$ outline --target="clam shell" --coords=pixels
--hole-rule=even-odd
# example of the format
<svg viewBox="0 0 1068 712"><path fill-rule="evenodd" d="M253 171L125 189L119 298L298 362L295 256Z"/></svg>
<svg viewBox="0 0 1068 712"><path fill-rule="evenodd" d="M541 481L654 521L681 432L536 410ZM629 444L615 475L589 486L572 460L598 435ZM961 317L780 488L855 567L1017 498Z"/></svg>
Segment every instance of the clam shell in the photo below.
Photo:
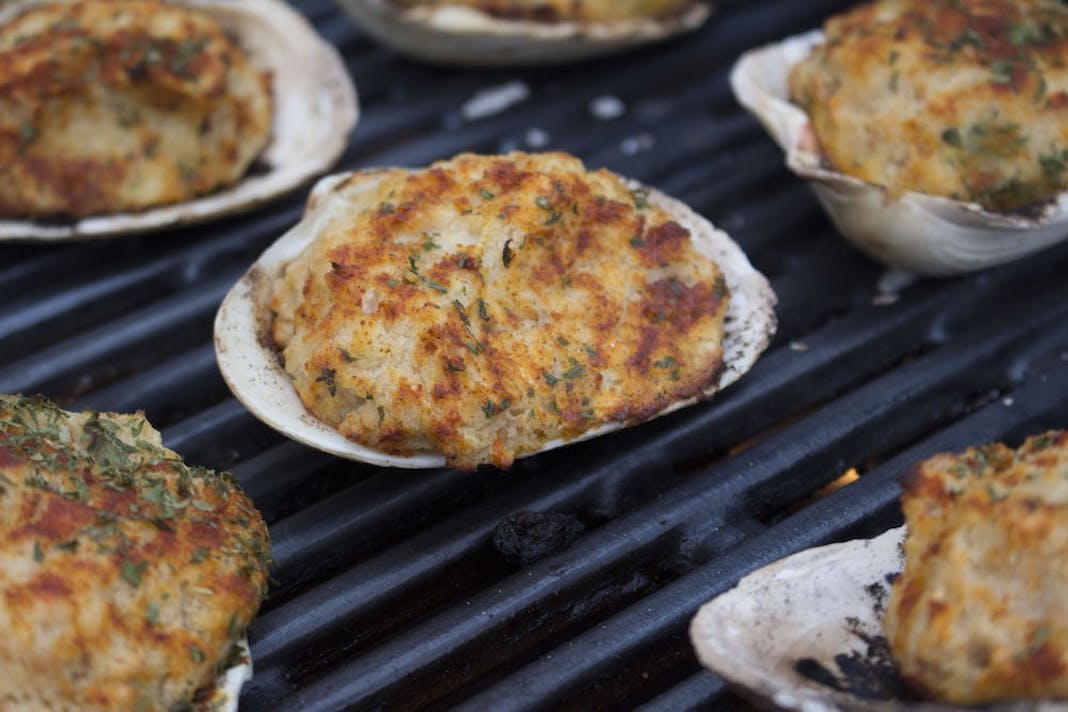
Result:
<svg viewBox="0 0 1068 712"><path fill-rule="evenodd" d="M883 188L825 167L806 114L789 100L787 80L790 68L825 39L821 31L814 31L744 53L733 68L729 80L739 102L754 114L786 153L788 168L809 181L837 229L860 250L884 263L929 275L949 275L977 270L1014 260L1053 244L1068 236L1068 192L1043 205L1037 216L986 211L977 204L911 192L892 200Z"/></svg>
<svg viewBox="0 0 1068 712"><path fill-rule="evenodd" d="M736 587L701 607L690 625L690 637L702 664L766 708L812 712L949 712L963 708L906 700L882 636L882 620L892 578L904 568L902 547L906 530L902 525L870 540L858 540L809 549L776 562L743 578ZM983 707L991 712L1065 712L1068 702L1029 701Z"/></svg>
<svg viewBox="0 0 1068 712"><path fill-rule="evenodd" d="M265 170L251 173L233 186L196 199L139 212L90 217L65 223L33 220L0 220L0 240L47 241L94 238L126 233L146 232L199 222L250 209L299 186L306 181L330 168L343 152L359 114L355 88L337 51L318 36L305 19L282 0L171 0L206 12L217 18L229 32L233 32L255 66L271 72L274 107L272 137L254 167L264 166ZM15 0L0 7L0 24L34 6L47 4L48 0Z"/></svg>
<svg viewBox="0 0 1068 712"><path fill-rule="evenodd" d="M323 177L311 193L304 219L267 249L223 300L215 321L215 348L220 371L235 396L258 418L286 436L311 447L342 457L383 466L411 468L443 467L445 458L436 452L400 457L366 447L349 440L308 412L300 400L273 344L270 334L271 315L268 306L272 284L289 262L302 252L334 214L345 209L343 202L329 200L333 188L353 177L368 189L374 188L379 171L369 170ZM707 396L732 383L748 370L768 344L775 329L775 296L765 278L754 269L736 243L684 204L650 188L648 200L669 212L678 222L689 229L698 251L718 262L731 292L723 346L725 367L718 382L705 392ZM624 423L609 423L586 432L569 443L587 439L625 427ZM696 398L675 402L657 415L662 415L695 402ZM562 439L547 443L542 451L565 445Z"/></svg>
<svg viewBox="0 0 1068 712"><path fill-rule="evenodd" d="M711 13L711 2L697 2L680 16L664 21L645 18L613 23L586 23L571 21L554 23L500 19L473 8L460 6L403 8L390 0L336 0L375 39L403 53L428 61L461 66L504 66L560 63L601 55L655 41L699 27Z"/></svg>
<svg viewBox="0 0 1068 712"><path fill-rule="evenodd" d="M204 701L194 706L195 712L237 712L241 690L244 684L252 678L253 671L250 652L247 638L243 638L234 643L240 649L241 656L238 662L221 673L214 688Z"/></svg>

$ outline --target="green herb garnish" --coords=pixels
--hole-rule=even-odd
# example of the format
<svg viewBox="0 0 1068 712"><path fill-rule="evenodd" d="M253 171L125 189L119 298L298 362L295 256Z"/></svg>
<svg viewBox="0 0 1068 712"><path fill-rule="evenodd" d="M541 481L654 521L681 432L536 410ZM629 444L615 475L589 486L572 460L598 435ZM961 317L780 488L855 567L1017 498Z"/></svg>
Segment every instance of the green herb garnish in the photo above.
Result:
<svg viewBox="0 0 1068 712"><path fill-rule="evenodd" d="M641 210L648 206L649 189L645 188L640 188L629 191L636 209Z"/></svg>
<svg viewBox="0 0 1068 712"><path fill-rule="evenodd" d="M957 148L962 148L963 144L959 129L952 127L943 131L941 135L942 141L949 145L953 146Z"/></svg>
<svg viewBox="0 0 1068 712"><path fill-rule="evenodd" d="M27 122L21 122L19 125L19 135L22 142L27 143L34 141L38 136L38 132L35 126Z"/></svg>
<svg viewBox="0 0 1068 712"><path fill-rule="evenodd" d="M147 561L143 560L137 563L135 563L125 558L121 563L120 569L122 578L130 585L135 588L139 587L144 572L148 565Z"/></svg>
<svg viewBox="0 0 1068 712"><path fill-rule="evenodd" d="M581 377L587 372L585 366L579 363L575 359L571 358L569 360L570 368L563 373L564 378L570 380Z"/></svg>
<svg viewBox="0 0 1068 712"><path fill-rule="evenodd" d="M1014 68L1011 62L1001 60L997 60L991 63L992 79L996 84L1012 84L1014 77Z"/></svg>
<svg viewBox="0 0 1068 712"><path fill-rule="evenodd" d="M79 546L79 542L76 538L56 545L55 548L70 553L76 552Z"/></svg>

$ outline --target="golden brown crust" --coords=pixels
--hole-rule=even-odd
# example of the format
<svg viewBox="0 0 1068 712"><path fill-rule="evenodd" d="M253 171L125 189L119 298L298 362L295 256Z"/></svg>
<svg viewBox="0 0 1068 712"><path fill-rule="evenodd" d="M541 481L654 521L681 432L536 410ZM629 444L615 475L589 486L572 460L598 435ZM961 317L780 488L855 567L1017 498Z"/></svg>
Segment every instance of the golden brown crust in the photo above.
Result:
<svg viewBox="0 0 1068 712"><path fill-rule="evenodd" d="M257 71L216 21L204 13L157 0L90 0L83 2L44 5L22 13L0 27L0 217L72 215L79 216L136 210L186 200L237 181L265 146L271 129L270 78Z"/></svg>
<svg viewBox="0 0 1068 712"><path fill-rule="evenodd" d="M160 445L159 434L140 416L67 412L42 399L0 396L0 625L5 633L0 644L0 707L7 709L170 709L209 682L257 611L266 587L269 543L266 525L230 475L184 465L176 454Z"/></svg>
<svg viewBox="0 0 1068 712"><path fill-rule="evenodd" d="M475 8L489 15L505 19L519 19L546 22L575 21L596 23L623 21L646 18L662 19L677 16L695 4L693 0L397 0L399 4L410 7L431 6L461 6Z"/></svg>
<svg viewBox="0 0 1068 712"><path fill-rule="evenodd" d="M990 209L1005 211L1029 207L1068 188L1068 123L1063 119L1068 100L1068 7L1054 0L883 0L864 4L832 18L825 25L826 41L791 70L790 95L808 114L827 162L836 170L885 187L893 197L911 191L976 202Z"/></svg>
<svg viewBox="0 0 1068 712"><path fill-rule="evenodd" d="M351 184L338 187L330 199L346 201L347 209L337 214L276 284L274 335L301 400L318 417L357 442L395 454L440 451L451 465L472 468L483 461L507 467L516 455L538 450L551 440L573 438L604 423L644 421L675 401L701 395L721 374L723 319L729 296L720 268L693 248L688 230L608 171L586 172L580 161L564 154L500 156L463 155L415 173L399 170L356 175Z"/></svg>
<svg viewBox="0 0 1068 712"><path fill-rule="evenodd" d="M1068 432L1056 431L1029 438L1017 452L998 444L971 449L960 455L938 455L921 464L905 479L902 501L908 527L905 570L895 583L885 621L886 636L903 676L920 690L937 699L956 704L975 704L1024 698L1068 696L1068 601L1063 593L1068 584Z"/></svg>

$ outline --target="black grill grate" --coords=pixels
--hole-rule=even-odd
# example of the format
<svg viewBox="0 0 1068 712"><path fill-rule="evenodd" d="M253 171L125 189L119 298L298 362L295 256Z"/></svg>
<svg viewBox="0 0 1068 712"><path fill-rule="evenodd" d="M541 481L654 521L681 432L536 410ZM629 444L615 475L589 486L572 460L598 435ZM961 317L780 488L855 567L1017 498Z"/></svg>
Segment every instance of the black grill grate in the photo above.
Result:
<svg viewBox="0 0 1068 712"><path fill-rule="evenodd" d="M220 298L257 254L300 216L301 194L245 216L165 234L63 246L0 246L0 392L42 392L67 404L119 410L144 409L171 445L194 463L234 469L271 523L277 584L250 634L257 671L242 700L244 709L435 708L495 709L728 708L738 702L713 675L699 670L684 631L696 608L755 568L806 546L877 533L898 521L896 477L927 453L1068 425L1068 245L977 276L915 283L889 299L876 290L883 271L838 239L806 188L785 171L781 154L731 98L725 75L741 50L809 28L848 2L726 1L704 30L679 42L572 67L527 70L455 71L412 64L370 43L329 0L299 0L295 3L343 53L360 89L364 115L340 167L424 164L463 150L498 151L543 142L672 192L734 235L779 293L779 333L768 353L744 379L713 401L634 429L520 461L511 472L388 471L335 459L288 442L252 418L231 398L215 368L210 326ZM491 546L494 528L510 513L523 510L564 512L581 520L586 532L566 550L523 568L511 566ZM469 121L460 109L477 91L521 81L530 97L499 113ZM853 465L862 479L827 498L811 501L811 494ZM614 119L596 118L589 104L601 96L618 97L627 111Z"/></svg>

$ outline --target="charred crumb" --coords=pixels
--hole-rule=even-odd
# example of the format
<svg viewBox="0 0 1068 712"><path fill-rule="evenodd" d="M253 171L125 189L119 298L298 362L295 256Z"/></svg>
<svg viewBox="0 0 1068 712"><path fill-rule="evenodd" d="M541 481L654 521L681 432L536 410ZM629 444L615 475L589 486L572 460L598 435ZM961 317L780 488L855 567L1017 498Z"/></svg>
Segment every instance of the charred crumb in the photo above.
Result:
<svg viewBox="0 0 1068 712"><path fill-rule="evenodd" d="M70 213L65 213L49 216L35 216L33 219L34 224L44 227L71 227L77 225L81 220L81 218Z"/></svg>
<svg viewBox="0 0 1068 712"><path fill-rule="evenodd" d="M991 210L991 211L1005 216L1016 217L1035 222L1043 220L1048 214L1052 206L1056 205L1057 200L1052 197L1004 210Z"/></svg>
<svg viewBox="0 0 1068 712"><path fill-rule="evenodd" d="M574 542L586 530L583 522L575 515L558 512L517 511L507 515L495 529L493 537L493 546L504 558L508 563L517 566L526 566L539 560L548 555L564 549Z"/></svg>
<svg viewBox="0 0 1068 712"><path fill-rule="evenodd" d="M266 175L272 172L276 167L271 164L265 157L261 156L253 161L247 170L245 176L248 177L252 177Z"/></svg>
<svg viewBox="0 0 1068 712"><path fill-rule="evenodd" d="M888 644L883 636L874 636L865 652L855 651L836 655L833 662L838 671L833 671L815 658L802 658L795 661L794 668L797 673L810 680L838 691L848 693L862 699L889 700L916 700L900 676L890 657Z"/></svg>
<svg viewBox="0 0 1068 712"><path fill-rule="evenodd" d="M835 657L835 662L841 674L842 689L858 697L868 699L902 699L908 694L906 688L890 658L888 644L881 635L870 646L866 654L855 650L849 654L840 654Z"/></svg>
<svg viewBox="0 0 1068 712"><path fill-rule="evenodd" d="M864 652L854 651L848 654L838 654L835 659L846 685L846 690L859 697L877 699L914 699L901 678L896 665L893 660L887 639L882 635L873 635L864 631L862 623L854 618L847 618L846 623L851 633L866 645Z"/></svg>
<svg viewBox="0 0 1068 712"><path fill-rule="evenodd" d="M880 619L886 611L886 603L890 593L884 585L877 581L865 587L865 590L873 600L873 610Z"/></svg>
<svg viewBox="0 0 1068 712"><path fill-rule="evenodd" d="M862 699L912 701L918 699L910 690L900 675L891 655L888 643L884 636L869 634L863 630L863 625L857 618L847 618L845 622L848 630L866 645L864 649L840 653L834 657L834 670L815 658L800 658L794 662L794 670L800 675L817 683ZM878 594L884 600L887 592L879 583L867 588L870 594L875 586L882 592Z"/></svg>
<svg viewBox="0 0 1068 712"><path fill-rule="evenodd" d="M844 691L844 689L839 681L837 676L819 661L813 658L806 657L797 659L794 664L794 670L800 675L814 682L839 691Z"/></svg>

